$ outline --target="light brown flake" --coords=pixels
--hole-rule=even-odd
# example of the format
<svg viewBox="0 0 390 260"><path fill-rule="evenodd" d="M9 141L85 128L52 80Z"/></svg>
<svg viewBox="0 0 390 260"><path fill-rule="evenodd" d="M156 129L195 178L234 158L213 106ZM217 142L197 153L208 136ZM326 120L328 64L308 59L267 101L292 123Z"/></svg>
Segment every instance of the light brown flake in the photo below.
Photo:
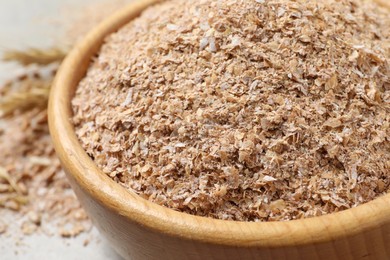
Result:
<svg viewBox="0 0 390 260"><path fill-rule="evenodd" d="M389 128L390 120L389 55L390 25L389 12L375 4L360 0L346 1L265 0L207 1L170 0L149 8L138 18L106 38L97 58L92 62L86 76L80 83L72 103L76 133L84 148L102 170L116 181L143 197L161 205L187 213L215 218L245 221L282 221L317 216L357 206L386 193L390 185L390 151Z"/></svg>

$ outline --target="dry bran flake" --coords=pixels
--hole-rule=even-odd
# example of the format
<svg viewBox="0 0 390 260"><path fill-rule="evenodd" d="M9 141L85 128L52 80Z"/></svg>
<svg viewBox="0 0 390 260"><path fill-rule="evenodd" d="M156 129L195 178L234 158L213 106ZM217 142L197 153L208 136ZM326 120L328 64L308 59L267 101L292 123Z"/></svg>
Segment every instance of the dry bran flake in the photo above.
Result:
<svg viewBox="0 0 390 260"><path fill-rule="evenodd" d="M268 221L300 219L339 211L359 205L387 193L390 183L390 11L369 1L357 0L239 0L197 1L169 0L149 8L139 17L107 38L98 55L92 62L86 76L80 83L72 103L76 133L87 153L104 172L123 186L149 200L175 210L201 216L242 221Z"/></svg>

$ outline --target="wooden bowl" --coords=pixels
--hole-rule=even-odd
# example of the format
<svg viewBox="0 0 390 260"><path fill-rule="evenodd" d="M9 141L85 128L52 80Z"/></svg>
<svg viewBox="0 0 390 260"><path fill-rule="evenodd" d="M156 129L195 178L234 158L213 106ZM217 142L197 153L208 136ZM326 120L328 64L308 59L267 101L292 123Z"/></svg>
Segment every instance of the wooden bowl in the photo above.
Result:
<svg viewBox="0 0 390 260"><path fill-rule="evenodd" d="M73 188L82 204L98 229L110 242L114 249L125 258L138 259L361 259L390 259L390 195L383 196L363 205L340 212L314 218L284 222L269 222L253 223L218 220L185 214L158 205L144 199L120 186L103 173L88 156L79 143L70 120L72 115L71 101L79 81L84 77L92 57L97 53L105 36L113 32L140 14L146 7L160 0L137 0L121 11L110 17L87 36L84 41L74 48L63 63L57 75L50 99L49 110L50 130L56 150ZM376 0L389 7L387 0Z"/></svg>

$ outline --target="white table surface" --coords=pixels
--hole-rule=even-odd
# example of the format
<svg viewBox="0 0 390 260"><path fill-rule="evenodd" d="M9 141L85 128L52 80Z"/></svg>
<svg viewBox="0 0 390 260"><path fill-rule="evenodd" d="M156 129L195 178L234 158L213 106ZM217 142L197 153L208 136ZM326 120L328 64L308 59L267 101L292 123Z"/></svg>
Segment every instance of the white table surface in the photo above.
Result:
<svg viewBox="0 0 390 260"><path fill-rule="evenodd" d="M64 29L62 21L66 20L64 9L71 7L73 8L94 2L96 3L103 0L0 0L0 56L3 50L9 48L22 50L31 47L51 47L59 38L59 34L63 33ZM54 236L49 236L42 234L35 234L28 236L23 236L22 240L17 239L18 236L0 235L0 260L27 259L32 260L59 259L84 260L88 259L99 260L111 259L116 260L120 258L109 246L105 240L99 234L95 228L90 233L81 235L75 238L62 238L54 232ZM14 64L5 64L0 62L0 84L14 75L23 71ZM4 221L11 224L7 233L11 233L20 232L19 226L15 221L13 216L3 210L0 217ZM87 239L90 241L88 245L84 247L83 242Z"/></svg>

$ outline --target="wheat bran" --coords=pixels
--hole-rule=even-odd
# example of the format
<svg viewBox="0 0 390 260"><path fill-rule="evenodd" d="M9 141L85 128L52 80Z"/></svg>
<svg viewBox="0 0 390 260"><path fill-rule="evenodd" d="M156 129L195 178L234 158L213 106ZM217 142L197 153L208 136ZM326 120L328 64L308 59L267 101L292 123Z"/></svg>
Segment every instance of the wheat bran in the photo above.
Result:
<svg viewBox="0 0 390 260"><path fill-rule="evenodd" d="M390 69L390 18L388 10L367 1L244 0L196 1L171 0L149 8L138 18L107 38L97 58L93 60L86 76L80 83L73 101L74 123L77 135L88 154L106 174L128 189L151 201L182 212L215 218L248 221L290 220L321 215L354 207L387 193L390 182Z"/></svg>

